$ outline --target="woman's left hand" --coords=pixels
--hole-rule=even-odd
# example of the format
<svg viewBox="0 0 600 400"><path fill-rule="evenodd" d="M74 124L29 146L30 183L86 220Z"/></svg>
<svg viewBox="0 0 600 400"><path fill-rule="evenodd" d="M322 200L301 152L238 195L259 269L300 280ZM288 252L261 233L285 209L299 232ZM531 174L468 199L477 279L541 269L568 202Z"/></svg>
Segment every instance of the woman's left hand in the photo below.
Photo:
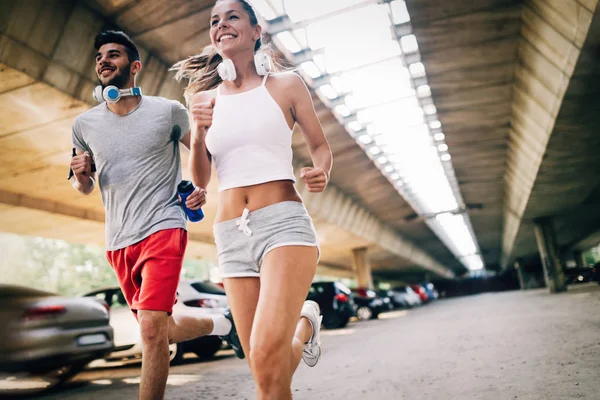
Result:
<svg viewBox="0 0 600 400"><path fill-rule="evenodd" d="M328 184L329 178L327 172L321 168L305 167L301 169L300 176L304 181L306 186L310 192L315 193L319 193L323 191Z"/></svg>

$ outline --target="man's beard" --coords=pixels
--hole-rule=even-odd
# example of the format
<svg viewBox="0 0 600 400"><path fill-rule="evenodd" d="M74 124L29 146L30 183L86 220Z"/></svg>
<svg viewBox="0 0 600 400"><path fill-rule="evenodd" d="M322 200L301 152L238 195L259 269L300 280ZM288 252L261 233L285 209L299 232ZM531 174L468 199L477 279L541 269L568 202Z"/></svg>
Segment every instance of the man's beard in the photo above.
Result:
<svg viewBox="0 0 600 400"><path fill-rule="evenodd" d="M116 75L105 84L99 79L101 86L104 88L108 86L115 86L120 89L124 87L128 83L130 74L131 64L126 65L128 66L122 68L118 74Z"/></svg>

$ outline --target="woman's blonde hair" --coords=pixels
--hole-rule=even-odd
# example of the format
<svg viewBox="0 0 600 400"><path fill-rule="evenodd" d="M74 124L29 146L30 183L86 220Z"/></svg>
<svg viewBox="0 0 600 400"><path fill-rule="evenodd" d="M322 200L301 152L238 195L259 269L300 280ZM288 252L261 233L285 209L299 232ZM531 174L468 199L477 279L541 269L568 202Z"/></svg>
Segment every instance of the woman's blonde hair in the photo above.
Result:
<svg viewBox="0 0 600 400"><path fill-rule="evenodd" d="M180 81L187 78L188 83L183 94L188 105L193 95L199 92L213 89L223 82L217 71L217 66L224 60L213 45L207 45L200 54L192 56L173 65L170 69L176 71L175 80ZM262 38L258 38L254 48L254 53L263 52L270 56L271 60L271 71L277 71L281 69L278 63L274 58L271 50L268 46L262 47ZM252 6L246 0L236 0L241 4L248 15L253 26L258 25L258 20L255 12ZM217 0L216 3L223 0Z"/></svg>

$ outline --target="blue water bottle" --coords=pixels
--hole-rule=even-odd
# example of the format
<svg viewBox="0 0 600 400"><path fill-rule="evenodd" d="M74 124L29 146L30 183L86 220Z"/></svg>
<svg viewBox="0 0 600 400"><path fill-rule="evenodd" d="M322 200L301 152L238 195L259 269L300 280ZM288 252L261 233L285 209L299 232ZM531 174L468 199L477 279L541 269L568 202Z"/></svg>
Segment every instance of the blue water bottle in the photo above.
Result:
<svg viewBox="0 0 600 400"><path fill-rule="evenodd" d="M181 198L181 203L188 218L192 222L197 222L203 219L204 215L202 209L193 210L189 209L186 205L186 200L189 195L196 189L192 182L186 180L182 180L177 188L178 193Z"/></svg>

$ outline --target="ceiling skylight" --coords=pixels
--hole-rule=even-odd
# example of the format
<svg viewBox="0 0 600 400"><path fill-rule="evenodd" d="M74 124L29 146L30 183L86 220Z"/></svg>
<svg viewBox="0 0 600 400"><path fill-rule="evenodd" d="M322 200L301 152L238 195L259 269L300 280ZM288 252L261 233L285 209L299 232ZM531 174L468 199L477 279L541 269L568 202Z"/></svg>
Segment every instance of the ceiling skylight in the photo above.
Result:
<svg viewBox="0 0 600 400"><path fill-rule="evenodd" d="M298 70L368 156L404 198L425 220L427 224L465 267L472 270L483 268L483 261L455 178L448 147L427 80L427 71L419 52L419 38L414 34L405 2L400 0L252 0L275 44L297 66Z"/></svg>

